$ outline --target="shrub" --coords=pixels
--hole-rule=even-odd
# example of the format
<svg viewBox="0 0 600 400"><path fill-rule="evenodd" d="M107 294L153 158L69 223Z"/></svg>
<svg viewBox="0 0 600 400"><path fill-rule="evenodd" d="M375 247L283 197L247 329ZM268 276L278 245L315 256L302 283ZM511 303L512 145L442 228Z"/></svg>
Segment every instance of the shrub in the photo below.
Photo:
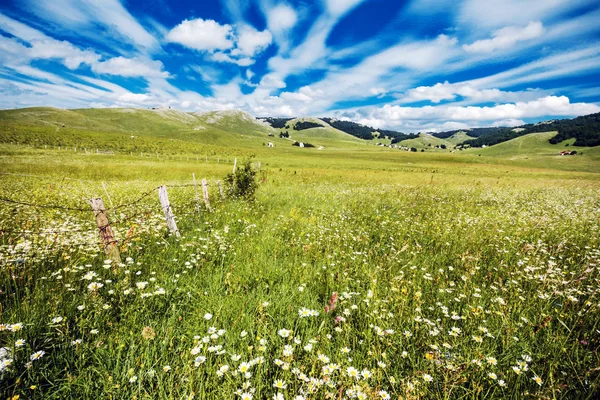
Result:
<svg viewBox="0 0 600 400"><path fill-rule="evenodd" d="M235 172L229 174L224 178L227 193L230 198L242 198L248 200L253 200L258 185L256 178L257 171L252 168L251 158L249 158L244 161L242 165L237 168Z"/></svg>

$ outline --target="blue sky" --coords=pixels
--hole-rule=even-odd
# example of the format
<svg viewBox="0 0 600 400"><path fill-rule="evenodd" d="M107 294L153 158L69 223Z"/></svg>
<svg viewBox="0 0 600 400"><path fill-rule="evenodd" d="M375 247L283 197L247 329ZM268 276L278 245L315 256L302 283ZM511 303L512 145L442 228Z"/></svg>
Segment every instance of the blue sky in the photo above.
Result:
<svg viewBox="0 0 600 400"><path fill-rule="evenodd" d="M600 112L600 3L596 0L305 0L208 0L180 1L154 0L0 0L0 108L16 108L41 105L68 108L99 107L168 107L186 111L240 109L257 116L330 116L401 131L442 130L494 125L510 125Z"/></svg>

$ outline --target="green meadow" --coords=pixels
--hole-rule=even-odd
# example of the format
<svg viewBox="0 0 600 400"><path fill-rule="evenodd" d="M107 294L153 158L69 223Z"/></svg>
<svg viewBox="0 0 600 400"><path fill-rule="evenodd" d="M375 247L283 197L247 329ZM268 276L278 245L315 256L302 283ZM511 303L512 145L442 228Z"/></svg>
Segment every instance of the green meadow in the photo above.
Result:
<svg viewBox="0 0 600 400"><path fill-rule="evenodd" d="M595 399L600 389L600 148L577 148L567 141L553 146L546 142L554 133L531 134L487 148L453 151L452 147L467 136L438 140L449 145L447 150L431 150L421 136L418 153L376 146L329 127L290 132L291 139L279 139L279 132L241 113L188 114L170 110L62 110L40 109L0 111L0 399L298 399L573 399ZM255 169L258 188L254 199L221 198L217 184L231 172L236 158L238 172L246 162ZM88 199L102 196L120 252L121 263L106 258ZM169 233L155 188L165 184L181 236ZM197 197L191 176L208 181L211 211ZM293 140L315 144L315 148L292 147ZM563 149L577 149L578 156L558 156Z"/></svg>

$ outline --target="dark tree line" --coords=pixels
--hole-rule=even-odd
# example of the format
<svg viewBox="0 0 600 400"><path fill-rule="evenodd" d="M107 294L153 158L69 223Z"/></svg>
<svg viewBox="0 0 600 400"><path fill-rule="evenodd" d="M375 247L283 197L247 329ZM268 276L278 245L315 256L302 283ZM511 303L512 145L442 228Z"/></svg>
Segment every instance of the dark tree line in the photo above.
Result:
<svg viewBox="0 0 600 400"><path fill-rule="evenodd" d="M350 121L346 121L336 120L332 118L320 118L324 121L335 128L358 138L366 140L371 140L373 137L373 132L377 131L382 135L392 138L392 143L396 143L403 140L417 137L419 135L413 134L407 134L400 132L389 130L378 130L372 127L360 124Z"/></svg>
<svg viewBox="0 0 600 400"><path fill-rule="evenodd" d="M270 124L273 128L280 129L284 128L286 126L287 122L293 119L294 118L285 118L265 117L260 117L262 118L257 118L263 120Z"/></svg>
<svg viewBox="0 0 600 400"><path fill-rule="evenodd" d="M297 121L293 129L298 131L313 128L323 127L323 125L314 122L306 121Z"/></svg>

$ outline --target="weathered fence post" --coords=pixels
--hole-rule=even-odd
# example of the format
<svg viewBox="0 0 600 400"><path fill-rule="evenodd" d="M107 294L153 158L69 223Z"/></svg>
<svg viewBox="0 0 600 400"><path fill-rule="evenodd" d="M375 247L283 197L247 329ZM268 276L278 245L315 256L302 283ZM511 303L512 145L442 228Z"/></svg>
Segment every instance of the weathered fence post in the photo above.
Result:
<svg viewBox="0 0 600 400"><path fill-rule="evenodd" d="M195 192L196 207L199 219L200 219L200 213L199 200L199 196L197 188L197 184L196 182L195 175L193 172L193 181Z"/></svg>
<svg viewBox="0 0 600 400"><path fill-rule="evenodd" d="M218 182L217 180L217 184L218 186L221 199L224 200L224 194L223 190L220 179Z"/></svg>
<svg viewBox="0 0 600 400"><path fill-rule="evenodd" d="M261 163L259 160L257 167L257 169L260 169L261 167Z"/></svg>
<svg viewBox="0 0 600 400"><path fill-rule="evenodd" d="M209 198L208 185L206 179L203 179L202 182L202 187L204 199L205 204L208 210L211 211L211 207L210 205Z"/></svg>
<svg viewBox="0 0 600 400"><path fill-rule="evenodd" d="M112 231L104 205L102 198L91 198L89 201L95 217L99 231L100 237L102 241L106 255L115 263L117 264L121 263L120 253L117 244L117 242Z"/></svg>
<svg viewBox="0 0 600 400"><path fill-rule="evenodd" d="M163 185L158 188L158 193L160 202L164 212L167 224L170 230L175 236L180 237L180 234L177 228L173 213L169 201L168 196L167 189L166 185Z"/></svg>
<svg viewBox="0 0 600 400"><path fill-rule="evenodd" d="M232 173L235 174L236 170L237 162L237 157L236 159L235 157L234 162Z"/></svg>

